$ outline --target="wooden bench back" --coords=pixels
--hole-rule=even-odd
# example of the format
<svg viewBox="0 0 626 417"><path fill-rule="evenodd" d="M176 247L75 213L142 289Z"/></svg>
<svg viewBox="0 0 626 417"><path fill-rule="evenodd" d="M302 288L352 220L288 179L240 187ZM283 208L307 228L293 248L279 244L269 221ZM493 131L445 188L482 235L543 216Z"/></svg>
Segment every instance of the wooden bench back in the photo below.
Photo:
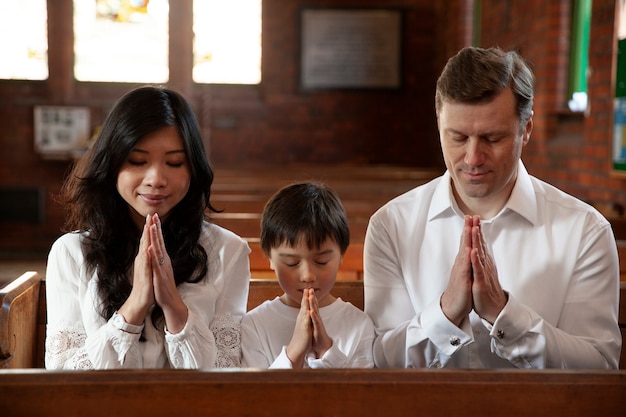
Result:
<svg viewBox="0 0 626 417"><path fill-rule="evenodd" d="M363 279L363 242L351 242L344 255L337 276L337 281L354 281ZM264 254L258 241L248 240L248 243L251 250L249 257L251 274L252 278L269 279L275 279L275 273L270 268L269 262Z"/></svg>
<svg viewBox="0 0 626 417"><path fill-rule="evenodd" d="M6 287L0 290L0 300L2 307L0 314L0 368L44 368L46 319L45 283L36 272L27 272ZM265 300L273 299L283 293L276 279L251 279L247 309L249 310L260 304ZM363 281L336 281L332 293L362 310L364 306ZM619 322L623 340L626 341L626 282L622 281L620 295ZM622 343L622 352L620 360L620 369L626 369L626 343Z"/></svg>
<svg viewBox="0 0 626 417"><path fill-rule="evenodd" d="M297 416L302 417L325 416L520 416L546 417L563 416L626 416L626 371L599 371L455 370L309 369L305 370L248 370L224 372L207 370L129 370L66 372L10 370L0 372L0 409L5 416L51 417L82 416L98 417L123 416L169 417L173 415L210 417L215 416Z"/></svg>
<svg viewBox="0 0 626 417"><path fill-rule="evenodd" d="M39 340L39 328L38 324L40 301L42 297L40 290L41 279L38 273L30 271L25 273L0 290L0 301L2 308L0 312L0 368L29 368L43 366L43 361L38 360L43 351L43 340ZM45 292L43 298L45 302Z"/></svg>
<svg viewBox="0 0 626 417"><path fill-rule="evenodd" d="M43 368L45 356L46 311L45 282L36 272L27 272L0 291L0 299L2 303L2 310L0 316L0 368ZM270 300L283 293L276 279L272 279L251 279L247 309L249 310L257 306L266 300ZM363 287L361 281L337 281L332 293L350 303L363 310Z"/></svg>
<svg viewBox="0 0 626 417"><path fill-rule="evenodd" d="M250 282L250 287L247 307L248 311L257 306L266 300L270 300L284 293L276 280L268 279L252 279ZM336 281L332 291L331 292L334 296L339 297L348 302L363 310L364 306L363 284L362 281Z"/></svg>

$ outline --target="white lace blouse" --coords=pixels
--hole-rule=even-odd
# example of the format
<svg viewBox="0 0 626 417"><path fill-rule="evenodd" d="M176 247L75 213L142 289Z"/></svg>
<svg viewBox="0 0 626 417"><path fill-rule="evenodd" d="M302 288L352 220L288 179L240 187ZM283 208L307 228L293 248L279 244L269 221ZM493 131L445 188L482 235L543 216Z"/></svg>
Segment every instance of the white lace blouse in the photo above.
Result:
<svg viewBox="0 0 626 417"><path fill-rule="evenodd" d="M97 273L88 275L80 244L81 234L69 233L62 236L54 243L49 254L46 274L47 324L45 363L47 369L178 368L239 367L241 361L240 322L246 309L250 277L248 256L250 249L245 241L233 233L214 224L205 223L199 241L208 253L209 269L206 279L196 284L181 284L178 289L189 311L188 320L182 331L176 334L154 328L149 313L145 320L143 335L128 333L118 329L100 315L98 306L100 302L96 289Z"/></svg>

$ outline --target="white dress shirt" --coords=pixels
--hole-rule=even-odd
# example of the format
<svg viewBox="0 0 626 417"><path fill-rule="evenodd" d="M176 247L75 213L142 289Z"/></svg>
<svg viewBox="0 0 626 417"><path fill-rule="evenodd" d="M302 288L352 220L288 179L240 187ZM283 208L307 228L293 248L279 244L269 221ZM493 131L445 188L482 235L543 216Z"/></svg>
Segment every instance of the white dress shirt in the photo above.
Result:
<svg viewBox="0 0 626 417"><path fill-rule="evenodd" d="M242 339L242 366L265 369L292 368L292 364L286 353L286 347L292 338L299 309L284 304L278 296L274 299L266 301L246 314L241 323ZM333 346L319 359L310 354L306 358L304 368L372 368L374 364L372 353L372 347L375 333L372 321L363 311L338 297L332 304L319 309L327 333L333 340Z"/></svg>
<svg viewBox="0 0 626 417"><path fill-rule="evenodd" d="M240 365L240 321L246 309L250 277L248 256L250 249L245 241L233 233L216 225L204 222L199 241L208 254L208 272L205 279L195 284L185 283L177 287L189 311L187 323L181 332L172 334L163 329L158 330L153 326L149 313L145 320L143 335L145 339L140 341L140 335L122 331L101 316L97 307L100 302L96 285L98 279L97 272L87 273L80 241L82 234L70 233L61 236L53 245L49 255L46 276L47 315L48 319L46 343L46 368L53 369L173 368L236 367Z"/></svg>
<svg viewBox="0 0 626 417"><path fill-rule="evenodd" d="M373 350L377 367L524 368L617 368L620 354L621 336L618 325L619 267L616 245L610 223L589 205L528 174L520 160L516 183L508 202L494 218L481 221L485 241L495 262L502 287L509 295L508 302L492 325L473 312L457 327L446 318L441 309L440 298L447 285L454 260L459 250L464 217L453 197L449 172L392 200L371 216L364 245L364 276L365 310L373 319L377 334Z"/></svg>

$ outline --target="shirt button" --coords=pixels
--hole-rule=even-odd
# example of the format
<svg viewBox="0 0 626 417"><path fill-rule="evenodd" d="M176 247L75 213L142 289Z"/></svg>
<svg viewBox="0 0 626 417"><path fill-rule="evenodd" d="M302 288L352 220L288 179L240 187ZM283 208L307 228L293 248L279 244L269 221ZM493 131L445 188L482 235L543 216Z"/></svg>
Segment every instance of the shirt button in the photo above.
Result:
<svg viewBox="0 0 626 417"><path fill-rule="evenodd" d="M504 339L505 337L505 333L502 329L498 329L496 334L499 339Z"/></svg>
<svg viewBox="0 0 626 417"><path fill-rule="evenodd" d="M449 340L451 345L454 346L458 346L460 344L460 340L459 338L455 336L451 336Z"/></svg>
<svg viewBox="0 0 626 417"><path fill-rule="evenodd" d="M442 366L440 362L438 361L434 363L433 366L435 368L441 368Z"/></svg>

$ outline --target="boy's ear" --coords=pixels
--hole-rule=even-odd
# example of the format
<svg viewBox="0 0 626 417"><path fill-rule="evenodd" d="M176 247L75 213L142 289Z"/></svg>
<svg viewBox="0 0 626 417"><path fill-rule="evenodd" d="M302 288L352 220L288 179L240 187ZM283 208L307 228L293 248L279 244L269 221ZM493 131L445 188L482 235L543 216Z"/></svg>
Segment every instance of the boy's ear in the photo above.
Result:
<svg viewBox="0 0 626 417"><path fill-rule="evenodd" d="M270 264L270 268L273 272L275 270L275 266L271 258L268 258L269 264Z"/></svg>

